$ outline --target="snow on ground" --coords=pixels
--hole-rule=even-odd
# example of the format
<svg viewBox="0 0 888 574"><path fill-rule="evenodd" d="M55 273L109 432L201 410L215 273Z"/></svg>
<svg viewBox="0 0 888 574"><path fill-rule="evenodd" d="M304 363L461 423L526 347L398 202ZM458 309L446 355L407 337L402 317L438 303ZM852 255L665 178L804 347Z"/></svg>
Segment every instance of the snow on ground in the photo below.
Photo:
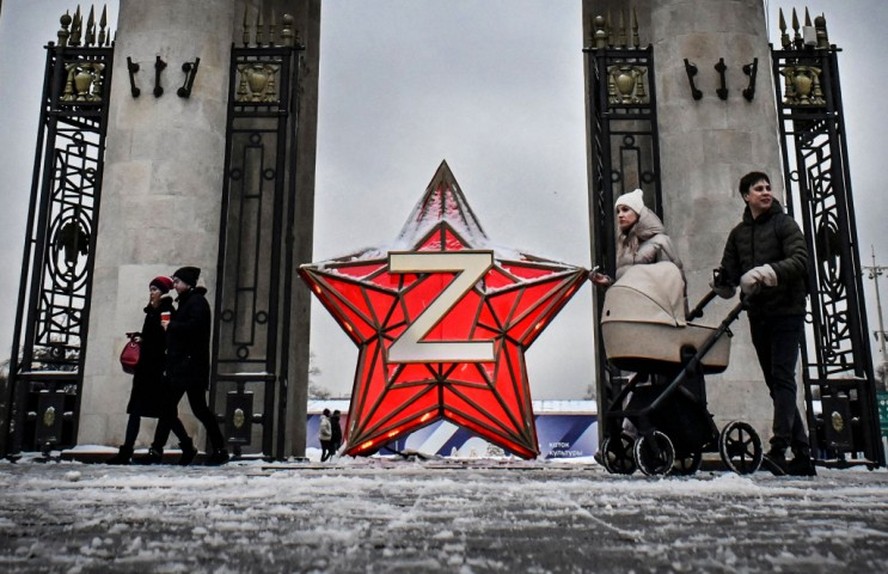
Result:
<svg viewBox="0 0 888 574"><path fill-rule="evenodd" d="M9 572L493 572L826 572L888 572L888 471L820 469L816 478L773 477L761 472L748 476L706 471L685 479L612 476L591 461L524 461L508 459L340 459L324 465L316 462L288 463L237 462L221 467L115 467L68 462L39 463L32 460L0 463L0 571Z"/></svg>

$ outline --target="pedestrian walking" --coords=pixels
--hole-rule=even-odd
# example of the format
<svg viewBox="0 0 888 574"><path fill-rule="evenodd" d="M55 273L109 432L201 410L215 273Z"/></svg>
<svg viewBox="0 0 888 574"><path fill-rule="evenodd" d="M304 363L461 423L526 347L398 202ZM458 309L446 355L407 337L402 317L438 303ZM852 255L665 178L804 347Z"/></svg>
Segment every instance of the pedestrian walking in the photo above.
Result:
<svg viewBox="0 0 888 574"><path fill-rule="evenodd" d="M128 416L124 442L119 448L118 453L106 461L107 464L130 464L142 417L164 419L168 419L167 423L179 440L183 455L193 458L196 453L193 443L182 423L178 418L176 406L172 401L169 388L164 383L164 376L166 356L166 335L161 325L161 316L174 314L172 298L169 293L173 286L173 280L165 276L157 276L150 281L148 302L144 309L145 316L141 330L137 336L140 343L139 359L133 374L131 391L126 410ZM152 457L158 454L149 452L148 456ZM161 457L157 456L159 463Z"/></svg>
<svg viewBox="0 0 888 574"><path fill-rule="evenodd" d="M318 437L321 447L321 462L326 461L332 454L331 446L332 432L332 427L330 417L331 414L329 409L325 408L320 418L319 423Z"/></svg>
<svg viewBox="0 0 888 574"><path fill-rule="evenodd" d="M341 413L338 409L334 410L330 418L331 428L331 453L330 457L337 453L342 443L342 431L340 419L341 419Z"/></svg>
<svg viewBox="0 0 888 574"><path fill-rule="evenodd" d="M162 323L167 333L167 375L176 404L186 393L193 414L205 426L212 450L207 457L207 465L225 464L229 459L224 439L215 416L207 405L206 394L209 387L210 340L211 332L211 311L205 296L206 288L198 283L201 271L198 267L186 266L178 269L173 275L173 285L178 295L178 305L176 314L170 321ZM155 432L154 448L163 448L171 429L161 419Z"/></svg>
<svg viewBox="0 0 888 574"><path fill-rule="evenodd" d="M765 466L775 474L787 474L807 476L816 474L811 458L808 437L797 404L796 368L806 308L808 251L802 231L774 197L768 175L757 171L746 174L740 179L739 192L746 205L740 223L730 231L723 253L718 283L712 286L720 296L731 298L739 285L746 305L752 341L773 405L772 439L764 460ZM791 448L793 459L786 461L786 449Z"/></svg>
<svg viewBox="0 0 888 574"><path fill-rule="evenodd" d="M640 188L633 191L619 196L615 202L615 214L618 226L618 233L616 249L616 262L615 279L594 270L590 275L590 279L597 285L607 287L622 276L631 265L656 263L663 261L673 262L681 271L683 266L680 258L659 217L644 204L643 192Z"/></svg>

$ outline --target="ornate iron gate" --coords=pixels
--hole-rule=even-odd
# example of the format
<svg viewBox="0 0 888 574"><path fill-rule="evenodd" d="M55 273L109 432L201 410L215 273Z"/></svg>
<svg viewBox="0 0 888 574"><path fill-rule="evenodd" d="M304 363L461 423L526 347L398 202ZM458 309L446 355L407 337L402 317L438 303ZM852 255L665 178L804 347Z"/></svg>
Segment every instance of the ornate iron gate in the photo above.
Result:
<svg viewBox="0 0 888 574"><path fill-rule="evenodd" d="M590 213L593 261L602 271L615 276L615 220L613 206L616 197L639 187L644 190L645 203L663 218L659 168L659 150L657 126L653 47L640 49L637 22L633 22L631 30L610 28L604 18L600 16L594 19L593 46L583 50L586 54L590 126L592 188L590 192ZM625 382L618 370L611 370L605 357L602 345L598 345L599 357L599 370L597 394L601 421ZM594 325L600 325L599 316L603 302L595 290Z"/></svg>
<svg viewBox="0 0 888 574"><path fill-rule="evenodd" d="M274 19L267 28L268 42L262 38L265 32L260 15L254 27L247 24L245 15L243 47L232 47L226 153L219 254L210 407L219 401L224 405L224 433L236 456L242 454L259 437L261 455L283 457L283 425L286 403L291 294L296 182L296 138L298 119L299 62L303 47L293 40L292 18L284 16L280 42L276 44ZM275 450L275 419L278 423L277 446Z"/></svg>
<svg viewBox="0 0 888 574"><path fill-rule="evenodd" d="M48 44L37 147L36 149L10 369L11 414L4 454L71 446L76 441L90 308L90 298L102 181L104 149L113 56L103 11L97 32L92 10L84 27L79 10L73 16L63 15L58 45Z"/></svg>
<svg viewBox="0 0 888 574"><path fill-rule="evenodd" d="M772 55L780 130L783 143L783 165L788 209L802 222L812 263L809 268L810 301L806 344L802 348L803 372L809 429L816 457L838 465L851 463L884 464L864 300L846 141L836 48L829 45L824 17L816 18L814 27L806 13L806 26L800 29L795 10L793 14L794 39L790 40L781 10L782 50L774 50ZM808 32L807 43L801 32Z"/></svg>

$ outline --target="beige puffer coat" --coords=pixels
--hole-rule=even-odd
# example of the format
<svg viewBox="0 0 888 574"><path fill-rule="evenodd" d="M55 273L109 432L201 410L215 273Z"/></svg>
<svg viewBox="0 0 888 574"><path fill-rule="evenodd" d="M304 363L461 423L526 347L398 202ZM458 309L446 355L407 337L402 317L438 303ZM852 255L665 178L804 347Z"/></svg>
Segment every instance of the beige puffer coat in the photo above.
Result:
<svg viewBox="0 0 888 574"><path fill-rule="evenodd" d="M638 222L626 233L619 233L617 238L616 269L616 279L619 279L629 266L639 264L646 264L664 261L672 262L683 271L682 263L670 238L665 233L665 229L659 217L645 206L639 215Z"/></svg>

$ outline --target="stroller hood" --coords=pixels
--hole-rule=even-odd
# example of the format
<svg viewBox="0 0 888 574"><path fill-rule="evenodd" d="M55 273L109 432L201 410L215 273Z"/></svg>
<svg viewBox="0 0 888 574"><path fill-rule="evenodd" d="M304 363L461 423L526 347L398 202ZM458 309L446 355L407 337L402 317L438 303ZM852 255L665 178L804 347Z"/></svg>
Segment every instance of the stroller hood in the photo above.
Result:
<svg viewBox="0 0 888 574"><path fill-rule="evenodd" d="M684 281L680 269L673 263L664 261L651 264L640 264L629 267L622 275L606 292L601 322L605 323L613 321L646 323L682 327L686 326L685 309Z"/></svg>

